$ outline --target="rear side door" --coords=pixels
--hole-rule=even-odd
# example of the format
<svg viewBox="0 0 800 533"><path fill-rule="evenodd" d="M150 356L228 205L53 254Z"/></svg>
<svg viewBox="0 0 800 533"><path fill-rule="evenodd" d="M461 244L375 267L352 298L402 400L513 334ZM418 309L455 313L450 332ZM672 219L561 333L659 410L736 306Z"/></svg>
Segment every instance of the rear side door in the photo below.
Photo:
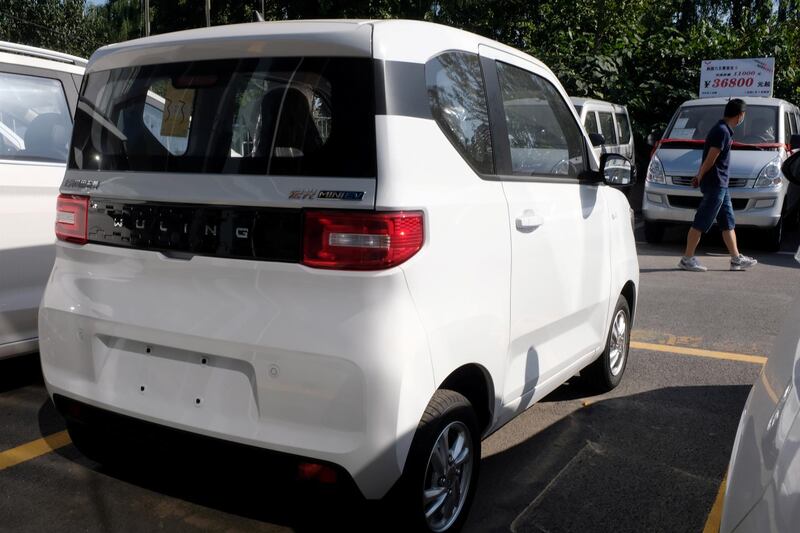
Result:
<svg viewBox="0 0 800 533"><path fill-rule="evenodd" d="M64 173L67 149L72 128L72 105L77 93L73 80L66 74L36 68L0 63L0 228L0 302L0 356L35 349L33 341L37 336L37 311L54 259L54 225L56 198Z"/></svg>
<svg viewBox="0 0 800 533"><path fill-rule="evenodd" d="M604 339L610 284L608 222L603 187L580 182L577 176L589 166L588 140L575 119L562 88L553 82L550 71L517 57L489 48L481 48L493 122L497 165L509 208L512 252L510 342L507 377L503 387L504 402L508 403L522 397L523 404L536 399L562 381L581 359L595 351Z"/></svg>

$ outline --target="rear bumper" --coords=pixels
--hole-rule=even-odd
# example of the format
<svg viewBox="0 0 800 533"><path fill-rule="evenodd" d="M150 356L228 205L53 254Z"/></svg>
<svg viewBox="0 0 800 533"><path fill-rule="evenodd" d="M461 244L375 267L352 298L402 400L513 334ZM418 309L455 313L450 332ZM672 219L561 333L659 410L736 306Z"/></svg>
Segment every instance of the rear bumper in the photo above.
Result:
<svg viewBox="0 0 800 533"><path fill-rule="evenodd" d="M93 245L80 247L59 243L56 263L39 311L40 349L45 381L49 392L117 414L180 430L338 465L346 470L367 498L381 498L401 474L414 428L435 388L426 339L401 270L354 274L312 270L299 265L195 257L189 261L169 259L157 253Z"/></svg>
<svg viewBox="0 0 800 533"><path fill-rule="evenodd" d="M300 468L302 464L314 463L314 459L269 451L259 448L201 436L108 411L56 394L53 398L56 409L70 423L70 427L79 426L102 430L103 444L135 455L131 458L128 454L121 458L126 464L138 460L176 466L181 462L194 465L199 461L203 463L204 474L215 472L234 472L236 468L266 473L282 487L293 486L293 482L315 481L313 477L300 478ZM335 479L328 477L325 482L339 495L358 495L360 491L347 471L336 465L323 465L335 470Z"/></svg>
<svg viewBox="0 0 800 533"><path fill-rule="evenodd" d="M693 201L698 203L703 194L699 190L681 186L654 184L648 181L645 186L645 190L642 207L645 220L653 222L692 223L696 211L696 207L679 207L674 204L676 199L681 200L681 205L685 205ZM740 226L762 228L774 228L780 221L786 186L778 190L770 189L736 188L730 188L731 197L735 204L741 202L744 208L734 210L736 225Z"/></svg>

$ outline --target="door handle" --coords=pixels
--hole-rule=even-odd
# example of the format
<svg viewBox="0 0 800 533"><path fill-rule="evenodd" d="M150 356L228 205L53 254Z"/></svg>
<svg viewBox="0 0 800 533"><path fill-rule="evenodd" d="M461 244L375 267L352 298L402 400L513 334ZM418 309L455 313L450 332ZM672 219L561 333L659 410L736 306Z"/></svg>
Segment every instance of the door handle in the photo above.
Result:
<svg viewBox="0 0 800 533"><path fill-rule="evenodd" d="M529 210L527 210L516 218L516 226L517 230L524 232L533 230L544 224L544 220L542 216L537 214Z"/></svg>

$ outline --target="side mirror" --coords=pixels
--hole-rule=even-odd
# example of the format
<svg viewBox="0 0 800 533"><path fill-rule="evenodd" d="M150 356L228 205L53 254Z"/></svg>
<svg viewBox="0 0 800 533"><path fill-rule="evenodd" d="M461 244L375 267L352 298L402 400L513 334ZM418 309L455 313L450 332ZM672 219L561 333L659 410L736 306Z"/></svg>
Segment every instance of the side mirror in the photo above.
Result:
<svg viewBox="0 0 800 533"><path fill-rule="evenodd" d="M663 133L656 130L655 130L649 134L646 140L647 144L652 147L656 145L657 143L661 138L663 134Z"/></svg>
<svg viewBox="0 0 800 533"><path fill-rule="evenodd" d="M782 172L786 179L795 184L800 186L800 152L797 152L785 160L781 168ZM793 141L795 137L800 137L800 135L791 136Z"/></svg>
<svg viewBox="0 0 800 533"><path fill-rule="evenodd" d="M800 149L800 134L793 134L790 138L790 148L791 150L795 150Z"/></svg>
<svg viewBox="0 0 800 533"><path fill-rule="evenodd" d="M598 133L590 133L589 138L591 142L593 147L598 147L604 145L606 141L603 135Z"/></svg>
<svg viewBox="0 0 800 533"><path fill-rule="evenodd" d="M602 154L600 161L600 172L606 184L617 187L628 187L633 185L635 181L635 174L633 165L629 159L619 154Z"/></svg>

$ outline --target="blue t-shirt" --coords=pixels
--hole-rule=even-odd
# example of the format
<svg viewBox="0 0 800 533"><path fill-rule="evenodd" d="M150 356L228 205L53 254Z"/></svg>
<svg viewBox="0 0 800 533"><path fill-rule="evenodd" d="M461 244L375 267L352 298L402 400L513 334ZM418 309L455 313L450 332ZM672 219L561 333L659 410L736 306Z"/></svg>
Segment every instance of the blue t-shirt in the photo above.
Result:
<svg viewBox="0 0 800 533"><path fill-rule="evenodd" d="M711 146L720 149L720 153L714 165L703 177L702 182L721 187L728 187L729 177L728 171L730 159L730 152L732 143L733 131L723 119L711 128L705 140L701 164L705 161Z"/></svg>

